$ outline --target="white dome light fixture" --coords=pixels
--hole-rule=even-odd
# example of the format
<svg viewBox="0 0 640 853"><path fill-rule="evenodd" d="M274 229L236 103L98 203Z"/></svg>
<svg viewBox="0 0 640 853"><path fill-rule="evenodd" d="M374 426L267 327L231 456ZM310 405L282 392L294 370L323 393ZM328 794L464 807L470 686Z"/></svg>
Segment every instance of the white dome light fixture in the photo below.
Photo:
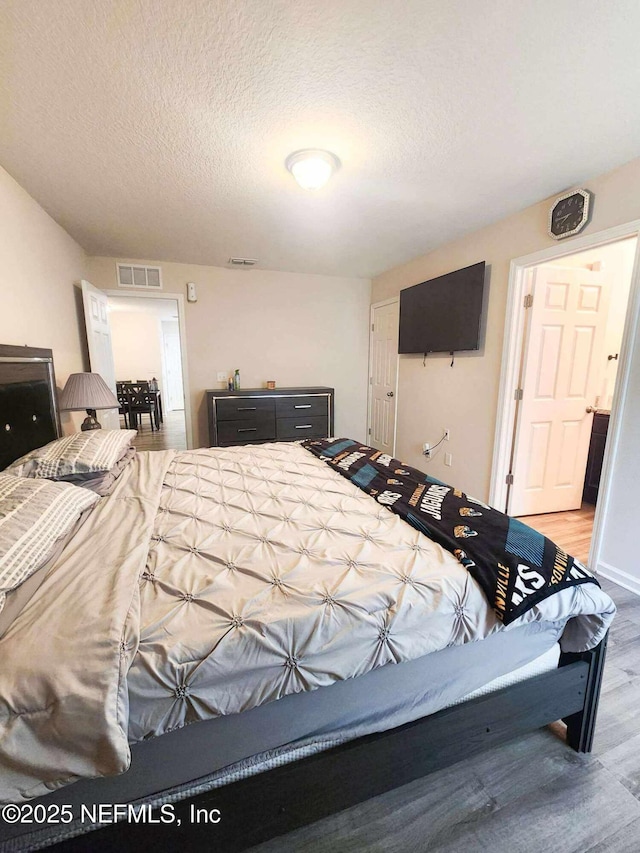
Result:
<svg viewBox="0 0 640 853"><path fill-rule="evenodd" d="M297 182L302 188L310 190L317 190L321 188L327 183L333 172L339 168L340 162L336 156L328 151L316 149L305 149L294 152L288 156L285 162L286 168L290 171Z"/></svg>

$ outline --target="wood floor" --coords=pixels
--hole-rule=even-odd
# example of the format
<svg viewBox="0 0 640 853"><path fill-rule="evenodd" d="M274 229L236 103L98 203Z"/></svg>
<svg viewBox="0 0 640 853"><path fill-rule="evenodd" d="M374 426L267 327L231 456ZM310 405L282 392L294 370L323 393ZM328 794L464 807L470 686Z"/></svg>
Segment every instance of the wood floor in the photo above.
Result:
<svg viewBox="0 0 640 853"><path fill-rule="evenodd" d="M519 520L548 537L556 543L568 553L587 565L591 540L595 507L584 502L579 510L521 517Z"/></svg>
<svg viewBox="0 0 640 853"><path fill-rule="evenodd" d="M483 755L434 774L297 831L253 848L253 853L366 853L421 853L425 851L441 853L609 853L638 853L640 849L640 597L603 579L602 584L620 607L612 628L593 754L583 756L571 751L561 739L562 724L546 728Z"/></svg>
<svg viewBox="0 0 640 853"><path fill-rule="evenodd" d="M144 416L142 427L132 444L140 451L172 449L186 450L186 432L184 415L183 411L164 412L164 421L160 430L151 432L148 416ZM120 425L124 425L122 417Z"/></svg>

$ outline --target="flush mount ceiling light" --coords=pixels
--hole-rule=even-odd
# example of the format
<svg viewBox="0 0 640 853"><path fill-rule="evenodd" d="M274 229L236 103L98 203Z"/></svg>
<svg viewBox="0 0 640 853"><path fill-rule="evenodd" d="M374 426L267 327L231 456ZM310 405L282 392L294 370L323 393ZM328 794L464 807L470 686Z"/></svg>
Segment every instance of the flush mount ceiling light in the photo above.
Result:
<svg viewBox="0 0 640 853"><path fill-rule="evenodd" d="M315 190L319 189L325 185L335 170L340 167L340 162L336 156L329 151L314 149L305 149L294 152L288 156L285 162L286 167L292 174L299 185L304 189Z"/></svg>

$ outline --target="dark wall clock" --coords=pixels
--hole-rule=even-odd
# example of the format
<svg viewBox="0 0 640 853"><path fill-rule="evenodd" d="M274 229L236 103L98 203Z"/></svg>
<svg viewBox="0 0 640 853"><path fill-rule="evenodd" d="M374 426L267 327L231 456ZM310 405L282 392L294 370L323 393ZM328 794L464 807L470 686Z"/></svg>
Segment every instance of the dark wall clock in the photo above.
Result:
<svg viewBox="0 0 640 853"><path fill-rule="evenodd" d="M578 189L567 193L556 199L549 213L549 235L557 240L572 236L580 232L588 222L593 202L593 196L588 190Z"/></svg>

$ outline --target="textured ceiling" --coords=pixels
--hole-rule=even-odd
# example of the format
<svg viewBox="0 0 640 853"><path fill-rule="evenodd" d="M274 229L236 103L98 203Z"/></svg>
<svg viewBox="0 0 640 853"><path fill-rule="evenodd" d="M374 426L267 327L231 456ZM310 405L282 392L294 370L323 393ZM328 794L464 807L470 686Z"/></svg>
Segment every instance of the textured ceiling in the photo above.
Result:
<svg viewBox="0 0 640 853"><path fill-rule="evenodd" d="M626 161L640 154L640 64L638 57L640 2L633 0L343 0L0 0L0 162L90 254L222 265L233 255L256 257L264 268L342 275L372 275ZM313 194L299 189L282 164L288 152L305 147L326 147L337 154L344 165L324 190Z"/></svg>

